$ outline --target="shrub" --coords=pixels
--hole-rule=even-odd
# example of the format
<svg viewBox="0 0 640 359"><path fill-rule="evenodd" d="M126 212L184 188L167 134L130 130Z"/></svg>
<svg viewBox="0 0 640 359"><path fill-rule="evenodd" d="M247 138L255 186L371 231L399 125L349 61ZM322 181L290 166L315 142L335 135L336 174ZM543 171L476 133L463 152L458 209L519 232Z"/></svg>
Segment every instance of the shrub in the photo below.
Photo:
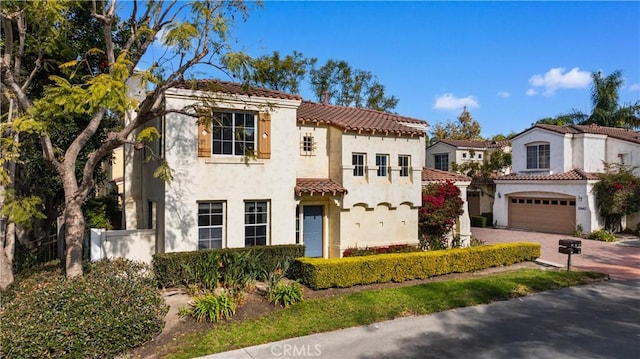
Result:
<svg viewBox="0 0 640 359"><path fill-rule="evenodd" d="M297 258L292 266L292 276L311 288L318 289L333 287L348 287L361 284L382 283L393 281L398 282L415 279L421 279L450 273L474 271L502 265L510 265L514 263L536 259L540 256L540 245L535 243L515 243L454 249L443 251L434 251L415 253L390 254L382 256L368 256L333 259L309 258Z"/></svg>
<svg viewBox="0 0 640 359"><path fill-rule="evenodd" d="M487 223L487 218L482 216L470 216L470 220L472 228L473 227L480 227L485 228Z"/></svg>
<svg viewBox="0 0 640 359"><path fill-rule="evenodd" d="M453 228L459 216L464 213L463 202L460 196L460 189L451 181L446 181L441 183L432 183L425 186L422 195L422 205L419 211L419 225L420 247L426 249L436 244L438 240L444 238Z"/></svg>
<svg viewBox="0 0 640 359"><path fill-rule="evenodd" d="M478 238L474 236L471 236L470 241L470 247L482 246L485 245L485 242Z"/></svg>
<svg viewBox="0 0 640 359"><path fill-rule="evenodd" d="M588 240L589 239L608 242L612 242L616 241L616 236L611 233L603 229L599 229L590 233L588 236Z"/></svg>
<svg viewBox="0 0 640 359"><path fill-rule="evenodd" d="M258 275L260 269L271 268L280 263L304 256L304 245L275 245L271 246L258 246L247 248L233 248L214 250L205 250L189 252L177 252L158 254L154 254L152 263L160 287L167 287L186 286L190 284L205 282L204 274L208 272L207 268L211 268L211 271L219 271L219 281L225 276L229 278L238 278L237 273L230 273L224 269L224 263L232 262L231 255L227 255L228 252L250 252L258 256L254 264L258 268L256 272L253 263L248 270L254 275ZM189 272L189 268L196 269ZM213 261L214 256L217 260Z"/></svg>
<svg viewBox="0 0 640 359"><path fill-rule="evenodd" d="M360 248L355 247L353 248L348 248L343 251L343 257L361 256L370 255L392 253L401 253L418 252L423 250L420 248L406 244L397 244L399 245L379 246L368 247Z"/></svg>
<svg viewBox="0 0 640 359"><path fill-rule="evenodd" d="M125 260L103 261L87 264L84 276L66 280L59 266L51 271L33 271L26 277L19 278L10 290L11 294L4 298L0 312L1 320L0 340L4 357L35 358L52 357L95 358L111 357L147 342L163 329L163 320L167 310L149 266Z"/></svg>
<svg viewBox="0 0 640 359"><path fill-rule="evenodd" d="M297 281L288 283L286 283L283 281L278 281L275 286L269 288L267 297L268 301L277 305L282 305L285 307L303 300L303 290L301 285Z"/></svg>
<svg viewBox="0 0 640 359"><path fill-rule="evenodd" d="M227 292L223 292L218 295L211 292L204 295L194 297L194 303L191 310L180 310L181 314L190 314L201 323L205 319L211 322L216 322L229 319L236 313L236 304L232 295Z"/></svg>

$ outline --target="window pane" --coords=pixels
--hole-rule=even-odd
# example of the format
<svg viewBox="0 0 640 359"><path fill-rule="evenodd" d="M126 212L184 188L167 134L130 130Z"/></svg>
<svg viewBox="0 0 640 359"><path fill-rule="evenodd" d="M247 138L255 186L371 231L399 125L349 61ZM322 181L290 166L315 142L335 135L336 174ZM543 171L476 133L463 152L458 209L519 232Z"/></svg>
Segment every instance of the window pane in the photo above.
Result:
<svg viewBox="0 0 640 359"><path fill-rule="evenodd" d="M216 214L218 215L213 215L210 217L211 223L209 224L216 226L221 226L223 223L223 218L222 214Z"/></svg>
<svg viewBox="0 0 640 359"><path fill-rule="evenodd" d="M263 246L267 244L266 241L266 237L259 237L261 238L256 238L255 243L256 245L260 245Z"/></svg>
<svg viewBox="0 0 640 359"><path fill-rule="evenodd" d="M219 228L212 228L210 231L210 237L208 238L215 239L221 239L222 237L222 227L217 227Z"/></svg>
<svg viewBox="0 0 640 359"><path fill-rule="evenodd" d="M230 142L225 142L222 144L223 146L222 154L232 154L232 143Z"/></svg>
<svg viewBox="0 0 640 359"><path fill-rule="evenodd" d="M255 232L256 236L265 236L266 234L266 226L256 226L255 228Z"/></svg>
<svg viewBox="0 0 640 359"><path fill-rule="evenodd" d="M210 229L208 228L200 228L199 231L199 239L206 239L210 238Z"/></svg>
<svg viewBox="0 0 640 359"><path fill-rule="evenodd" d="M210 248L213 249L221 249L222 247L222 240L213 240L211 241L210 242Z"/></svg>
<svg viewBox="0 0 640 359"><path fill-rule="evenodd" d="M210 249L210 242L208 241L200 241L198 244L198 250L201 250Z"/></svg>
<svg viewBox="0 0 640 359"><path fill-rule="evenodd" d="M198 226L209 226L210 224L210 216L208 215L199 215L198 218Z"/></svg>

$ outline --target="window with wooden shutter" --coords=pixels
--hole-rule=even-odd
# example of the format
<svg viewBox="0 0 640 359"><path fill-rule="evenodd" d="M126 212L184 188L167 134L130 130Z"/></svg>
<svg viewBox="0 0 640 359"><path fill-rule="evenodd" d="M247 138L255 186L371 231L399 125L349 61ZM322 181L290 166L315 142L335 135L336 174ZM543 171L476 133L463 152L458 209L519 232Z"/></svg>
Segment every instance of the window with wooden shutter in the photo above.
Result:
<svg viewBox="0 0 640 359"><path fill-rule="evenodd" d="M268 113L259 113L259 121L258 128L259 132L258 141L258 152L257 157L261 159L269 159L271 152L271 143L270 139L271 135L271 115Z"/></svg>
<svg viewBox="0 0 640 359"><path fill-rule="evenodd" d="M211 157L211 143L212 143L210 126L202 124L198 124L198 157Z"/></svg>

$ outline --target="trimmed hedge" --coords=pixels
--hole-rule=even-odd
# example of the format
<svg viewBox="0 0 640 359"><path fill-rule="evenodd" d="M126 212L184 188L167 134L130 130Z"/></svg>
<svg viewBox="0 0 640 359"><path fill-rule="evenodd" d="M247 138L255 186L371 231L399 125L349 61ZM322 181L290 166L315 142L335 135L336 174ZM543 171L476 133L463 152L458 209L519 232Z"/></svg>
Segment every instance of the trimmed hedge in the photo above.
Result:
<svg viewBox="0 0 640 359"><path fill-rule="evenodd" d="M191 268L205 268L213 263L220 265L220 263L217 259L223 256L228 252L235 252L240 253L248 251L254 252L257 257L255 260L258 268L269 270L286 261L291 261L296 258L304 256L305 249L304 245L272 245L268 246L257 246L242 248L231 248L185 252L177 252L157 254L153 256L152 264L155 272L156 277L160 286L165 288L170 287L183 286L187 280L195 280L200 282L204 280L205 273L201 272L197 273L186 273L186 267ZM224 272L224 268L212 268L213 271ZM204 278L193 278L193 275L201 276Z"/></svg>
<svg viewBox="0 0 640 359"><path fill-rule="evenodd" d="M87 263L84 276L71 279L65 278L59 262L30 270L12 284L3 299L0 315L0 342L3 357L10 358L109 358L145 343L161 332L164 326L164 317L168 309L158 289L151 269L148 265L120 259Z"/></svg>
<svg viewBox="0 0 640 359"><path fill-rule="evenodd" d="M376 283L399 282L416 279L423 279L444 274L475 271L497 266L514 264L520 262L534 260L540 256L540 245L536 243L518 242L505 244L415 253L404 253L329 259L299 257L293 264L291 274L297 279L312 289L321 289L333 287L350 287L355 285Z"/></svg>
<svg viewBox="0 0 640 359"><path fill-rule="evenodd" d="M487 218L483 216L470 216L470 220L472 228L473 227L480 227L485 228L487 223Z"/></svg>

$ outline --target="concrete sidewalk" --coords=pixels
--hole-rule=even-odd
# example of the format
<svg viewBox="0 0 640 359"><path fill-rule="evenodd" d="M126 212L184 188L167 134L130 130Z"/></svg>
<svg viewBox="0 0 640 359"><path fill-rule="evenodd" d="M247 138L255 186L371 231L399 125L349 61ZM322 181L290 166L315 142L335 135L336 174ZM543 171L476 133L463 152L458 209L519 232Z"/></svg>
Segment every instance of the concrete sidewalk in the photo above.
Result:
<svg viewBox="0 0 640 359"><path fill-rule="evenodd" d="M572 255L572 268L580 270L587 270L608 273L612 279L620 280L633 279L640 279L640 247L627 245L621 242L611 243L582 239L582 255ZM566 266L567 260L567 255L558 253L558 239L577 239L568 235L564 235L543 233L503 229L479 228L473 227L472 235L488 244L504 243L520 241L541 243L541 259L562 266Z"/></svg>
<svg viewBox="0 0 640 359"><path fill-rule="evenodd" d="M209 359L315 358L361 358L485 358L489 359L534 358L640 358L640 307L637 302L640 291L640 280L630 281L609 281L537 294L527 297L472 307L461 308L426 316L402 318L370 325L291 339L203 357Z"/></svg>

